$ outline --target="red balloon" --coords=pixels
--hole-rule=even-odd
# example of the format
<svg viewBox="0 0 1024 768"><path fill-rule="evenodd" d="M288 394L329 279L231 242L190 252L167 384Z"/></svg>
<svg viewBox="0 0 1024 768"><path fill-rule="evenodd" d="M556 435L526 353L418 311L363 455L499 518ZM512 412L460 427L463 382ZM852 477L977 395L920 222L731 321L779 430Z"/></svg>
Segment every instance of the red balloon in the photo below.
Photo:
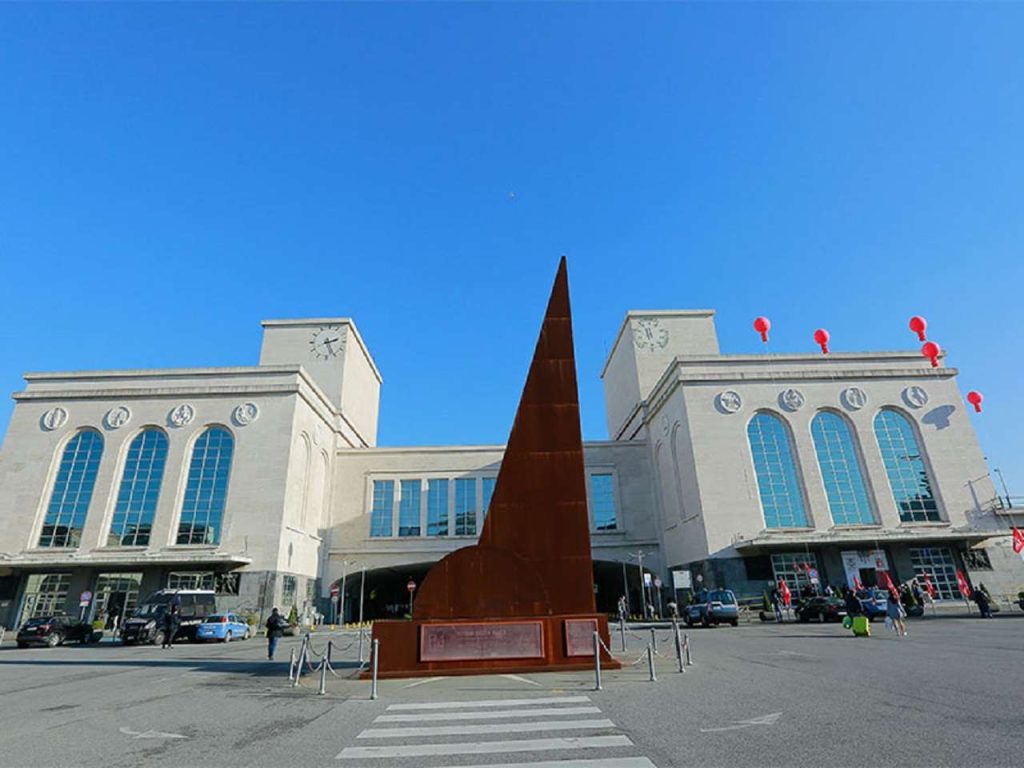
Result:
<svg viewBox="0 0 1024 768"><path fill-rule="evenodd" d="M976 412L982 412L981 404L983 400L983 396L980 392L974 391L969 391L966 397L967 401L974 406Z"/></svg>
<svg viewBox="0 0 1024 768"><path fill-rule="evenodd" d="M922 346L921 351L922 355L930 359L932 367L938 367L938 358L941 352L940 346L935 341L928 341Z"/></svg>
<svg viewBox="0 0 1024 768"><path fill-rule="evenodd" d="M830 336L828 331L824 329L817 329L814 333L814 341L821 346L822 352L825 355L829 354L828 343L830 339Z"/></svg>
<svg viewBox="0 0 1024 768"><path fill-rule="evenodd" d="M910 318L909 325L910 330L917 333L920 341L926 341L926 333L927 323L924 317L918 316L914 316Z"/></svg>
<svg viewBox="0 0 1024 768"><path fill-rule="evenodd" d="M754 329L759 333L763 342L768 342L768 333L771 327L771 323L769 319L763 316L759 316L755 318L753 325Z"/></svg>

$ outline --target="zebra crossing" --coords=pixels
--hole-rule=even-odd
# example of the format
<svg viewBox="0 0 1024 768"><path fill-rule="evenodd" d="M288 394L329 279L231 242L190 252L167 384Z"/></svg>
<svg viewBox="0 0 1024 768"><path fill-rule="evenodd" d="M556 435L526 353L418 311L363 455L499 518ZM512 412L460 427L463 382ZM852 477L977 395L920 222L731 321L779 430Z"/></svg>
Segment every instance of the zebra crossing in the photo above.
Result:
<svg viewBox="0 0 1024 768"><path fill-rule="evenodd" d="M403 703L392 704L355 738L359 745L346 747L335 757L342 761L367 761L359 765L387 765L392 760L415 759L418 766L425 759L491 755L496 760L506 755L521 755L524 762L480 763L476 765L459 764L459 768L657 768L646 756L627 756L636 747L627 735L620 733L612 720L601 716L601 710L585 694L531 698ZM549 759L552 752L564 752L565 759ZM544 759L530 761L531 753Z"/></svg>

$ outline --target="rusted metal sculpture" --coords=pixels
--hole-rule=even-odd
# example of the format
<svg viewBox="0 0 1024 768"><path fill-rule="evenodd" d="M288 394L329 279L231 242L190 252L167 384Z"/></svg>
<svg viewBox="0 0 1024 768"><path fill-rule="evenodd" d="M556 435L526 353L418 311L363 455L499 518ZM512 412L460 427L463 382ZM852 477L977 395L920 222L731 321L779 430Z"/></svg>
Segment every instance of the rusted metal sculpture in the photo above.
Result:
<svg viewBox="0 0 1024 768"><path fill-rule="evenodd" d="M595 612L583 452L566 263L564 256L560 263L533 358L478 544L451 552L430 570L416 597L412 621L377 621L372 633L380 642L380 676L403 677L425 673L462 674L592 668L594 629L608 642L607 618ZM603 666L615 668L619 664L602 650Z"/></svg>

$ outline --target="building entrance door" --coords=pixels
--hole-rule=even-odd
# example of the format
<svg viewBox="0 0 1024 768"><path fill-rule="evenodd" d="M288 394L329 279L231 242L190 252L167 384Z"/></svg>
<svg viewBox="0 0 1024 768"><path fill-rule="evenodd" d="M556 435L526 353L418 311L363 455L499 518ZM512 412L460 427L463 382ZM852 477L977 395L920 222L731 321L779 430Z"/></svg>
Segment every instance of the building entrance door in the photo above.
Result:
<svg viewBox="0 0 1024 768"><path fill-rule="evenodd" d="M137 602L142 579L142 573L102 573L98 576L95 589L95 596L92 606L91 620L103 620L106 628L112 629L116 626L120 626L124 619L134 611Z"/></svg>
<svg viewBox="0 0 1024 768"><path fill-rule="evenodd" d="M67 597L71 579L71 575L67 573L57 574L29 574L27 581L21 609L16 625L19 626L28 619L64 612L66 608Z"/></svg>
<svg viewBox="0 0 1024 768"><path fill-rule="evenodd" d="M875 568L860 568L859 571L860 577L860 581L863 587L868 588L873 588L878 586L878 570Z"/></svg>

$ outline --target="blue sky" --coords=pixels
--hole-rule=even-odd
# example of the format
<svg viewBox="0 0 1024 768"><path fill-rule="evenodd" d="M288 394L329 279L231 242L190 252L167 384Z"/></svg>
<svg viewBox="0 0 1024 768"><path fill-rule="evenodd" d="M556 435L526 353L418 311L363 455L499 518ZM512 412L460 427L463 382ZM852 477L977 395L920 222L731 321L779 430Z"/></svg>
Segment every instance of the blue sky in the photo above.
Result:
<svg viewBox="0 0 1024 768"><path fill-rule="evenodd" d="M772 317L777 351L813 351L812 330L827 326L835 350L917 348L906 318L920 312L961 373L961 387L985 392L985 413L973 418L987 457L1024 494L1021 436L1021 249L1024 242L1024 6L1004 3L820 4L157 4L3 4L0 8L0 383L8 393L20 389L22 371L254 364L263 317L354 316L385 378L379 438L382 444L494 443L507 435L558 256L569 255L585 438L606 438L599 373L623 314L630 308L716 308L723 351L756 352L755 314ZM5 430L13 402L0 406L0 430Z"/></svg>

